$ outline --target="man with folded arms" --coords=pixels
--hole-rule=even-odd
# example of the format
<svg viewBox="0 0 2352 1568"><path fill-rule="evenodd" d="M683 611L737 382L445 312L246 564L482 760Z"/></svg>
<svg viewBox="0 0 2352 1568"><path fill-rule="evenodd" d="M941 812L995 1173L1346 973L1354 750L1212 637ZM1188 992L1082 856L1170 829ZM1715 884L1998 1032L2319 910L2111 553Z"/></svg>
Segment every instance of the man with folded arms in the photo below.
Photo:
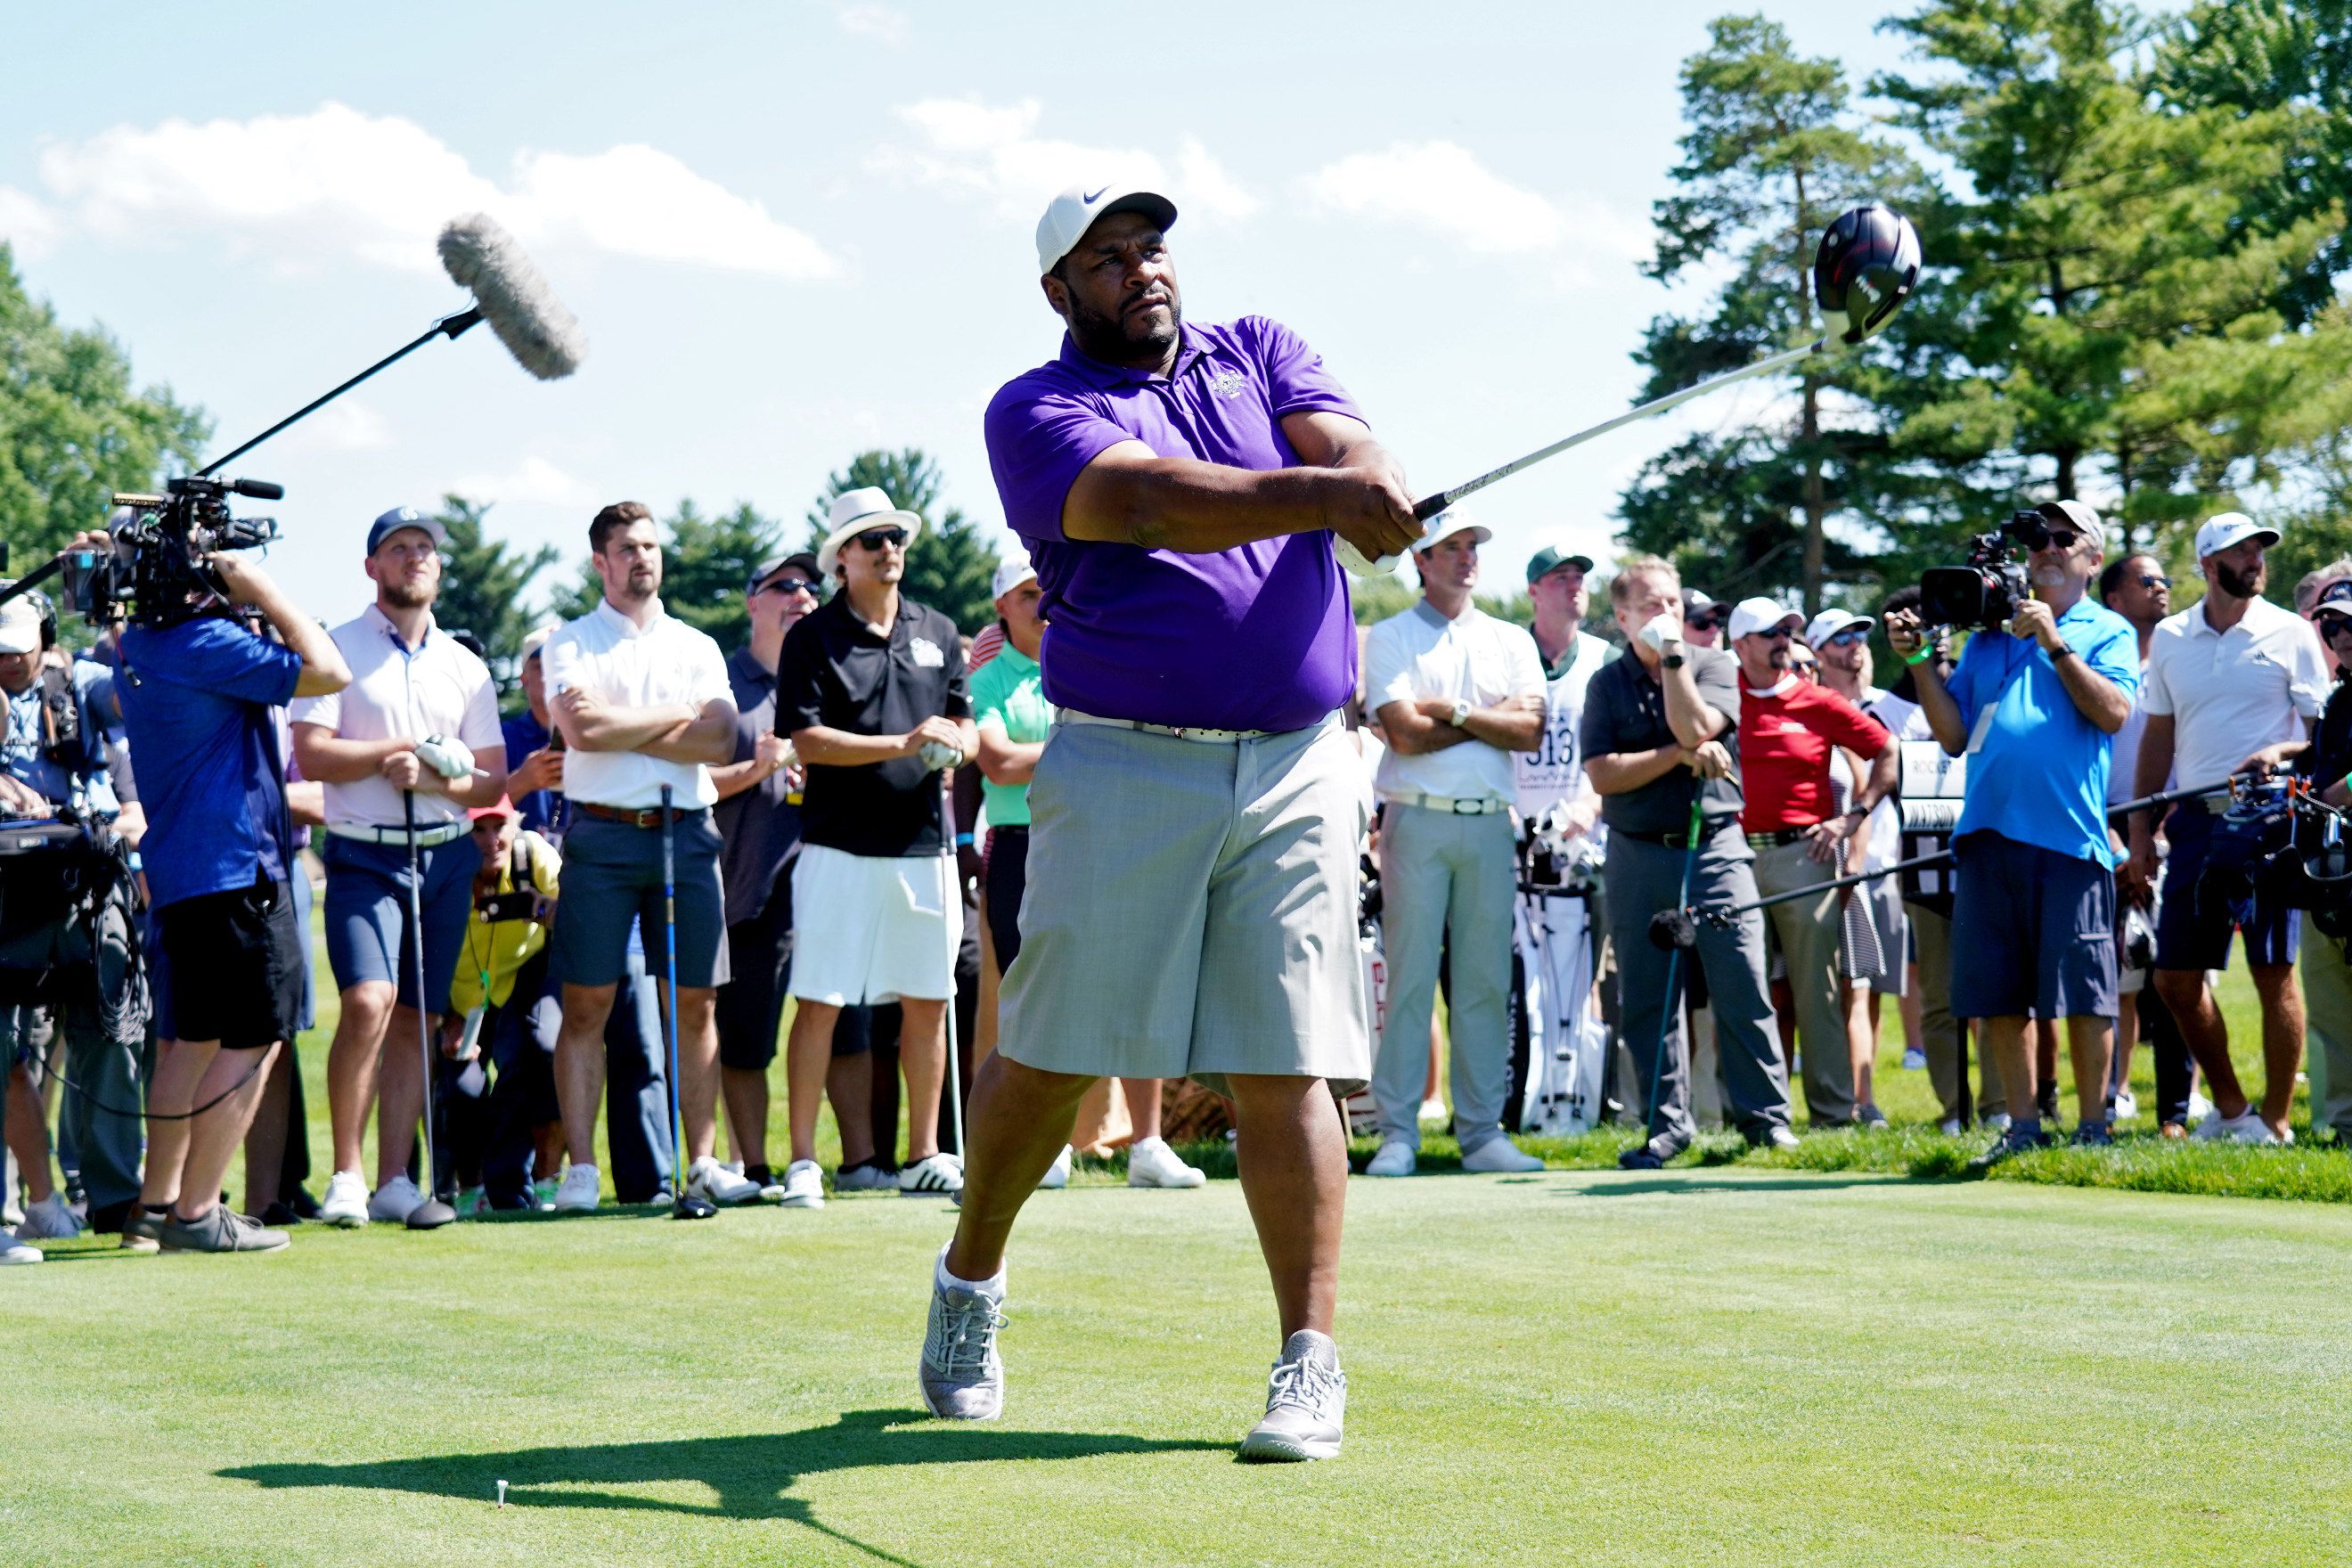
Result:
<svg viewBox="0 0 2352 1568"><path fill-rule="evenodd" d="M289 710L295 757L304 777L325 786L326 942L341 1004L327 1068L334 1161L320 1218L342 1226L404 1221L425 1198L406 1172L427 1098L418 1017L443 1015L470 911L470 889L478 857L468 837L467 808L499 802L506 788L505 753L494 685L484 663L438 627L433 615L441 578L442 524L411 508L395 508L376 518L368 533L364 569L376 586L374 604L331 634L353 676L346 689L298 701ZM363 1125L371 1100L380 1101L375 1189L372 1197L360 1170ZM422 941L425 993L419 994L410 944ZM422 931L409 929L411 865Z"/></svg>

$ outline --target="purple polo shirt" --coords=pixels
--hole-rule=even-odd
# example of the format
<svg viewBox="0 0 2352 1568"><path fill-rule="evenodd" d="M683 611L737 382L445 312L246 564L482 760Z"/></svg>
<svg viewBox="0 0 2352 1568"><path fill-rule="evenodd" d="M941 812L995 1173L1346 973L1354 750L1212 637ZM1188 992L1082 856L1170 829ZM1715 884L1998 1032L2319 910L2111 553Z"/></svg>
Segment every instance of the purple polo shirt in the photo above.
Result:
<svg viewBox="0 0 2352 1568"><path fill-rule="evenodd" d="M1048 701L1100 716L1188 727L1291 731L1315 724L1354 693L1357 649L1349 594L1328 531L1296 534L1207 554L1065 538L1061 512L1074 479L1108 447L1139 439L1159 455L1260 471L1300 465L1278 422L1292 412L1327 410L1361 418L1354 403L1307 343L1273 320L1250 316L1225 325L1187 325L1172 375L1132 372L1083 356L1066 335L1058 359L1009 381L990 402L985 437L1008 524L1029 544L1048 624L1041 660Z"/></svg>

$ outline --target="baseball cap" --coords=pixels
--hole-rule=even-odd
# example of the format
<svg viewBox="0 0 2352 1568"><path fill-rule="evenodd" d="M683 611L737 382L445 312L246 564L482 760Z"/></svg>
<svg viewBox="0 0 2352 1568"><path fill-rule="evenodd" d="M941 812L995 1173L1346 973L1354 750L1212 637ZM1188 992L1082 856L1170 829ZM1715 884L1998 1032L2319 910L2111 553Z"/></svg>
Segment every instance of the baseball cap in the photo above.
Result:
<svg viewBox="0 0 2352 1568"><path fill-rule="evenodd" d="M2037 509L2051 521L2063 521L2081 531L2096 539L2104 539L2104 525L2098 513L2086 503L2071 497L2044 503Z"/></svg>
<svg viewBox="0 0 2352 1568"><path fill-rule="evenodd" d="M1074 248L1095 222L1115 212L1142 211L1164 231L1174 225L1178 209L1164 195L1110 181L1088 192L1083 184L1071 185L1052 199L1037 225L1036 237L1040 275L1048 273Z"/></svg>
<svg viewBox="0 0 2352 1568"><path fill-rule="evenodd" d="M1738 602L1733 608L1727 634L1733 639L1768 630L1790 621L1803 625L1801 613L1768 597L1755 596Z"/></svg>
<svg viewBox="0 0 2352 1568"><path fill-rule="evenodd" d="M1424 536L1412 546L1416 553L1425 552L1445 540L1466 531L1475 536L1475 542L1483 544L1494 538L1490 530L1474 521L1466 509L1456 507L1438 514L1431 520Z"/></svg>
<svg viewBox="0 0 2352 1568"><path fill-rule="evenodd" d="M1840 609L1824 609L1805 626L1804 637L1809 645L1818 649L1832 637L1851 627L1859 626L1866 629L1876 625L1873 616Z"/></svg>
<svg viewBox="0 0 2352 1568"><path fill-rule="evenodd" d="M526 634L521 642L521 659L526 662L531 658L539 656L544 645L559 628L555 624L547 624L540 626Z"/></svg>
<svg viewBox="0 0 2352 1568"><path fill-rule="evenodd" d="M1593 561L1589 555L1570 551L1555 542L1541 547L1529 560L1527 570L1527 581L1530 584L1562 566L1572 565L1581 572L1590 573L1593 567Z"/></svg>
<svg viewBox="0 0 2352 1568"><path fill-rule="evenodd" d="M467 811L468 822L478 822L489 817L510 817L518 815L509 796L502 795L497 802L491 805L473 807Z"/></svg>
<svg viewBox="0 0 2352 1568"><path fill-rule="evenodd" d="M1024 548L1016 545L1001 558L992 575L991 600L1000 600L1024 583L1036 578L1030 556Z"/></svg>
<svg viewBox="0 0 2352 1568"><path fill-rule="evenodd" d="M383 512L372 523L367 538L365 553L373 555L389 535L402 529L414 528L426 532L438 547L446 544L446 531L438 520L409 507L397 507Z"/></svg>
<svg viewBox="0 0 2352 1568"><path fill-rule="evenodd" d="M2278 543L2282 536L2277 529L2260 524L2242 512L2231 511L2216 515L2200 527L2195 541L2196 554L2200 561L2228 549L2250 538L2260 536L2266 545Z"/></svg>
<svg viewBox="0 0 2352 1568"><path fill-rule="evenodd" d="M41 636L42 617L37 595L26 594L0 605L0 653L21 655L38 651L42 646Z"/></svg>
<svg viewBox="0 0 2352 1568"><path fill-rule="evenodd" d="M2333 584L2322 593L2312 612L2315 616L2323 613L2352 617L2352 579L2343 579Z"/></svg>
<svg viewBox="0 0 2352 1568"><path fill-rule="evenodd" d="M757 565L748 576L745 586L747 595L787 566L798 565L822 595L823 575L818 572L815 555L803 551L779 557Z"/></svg>

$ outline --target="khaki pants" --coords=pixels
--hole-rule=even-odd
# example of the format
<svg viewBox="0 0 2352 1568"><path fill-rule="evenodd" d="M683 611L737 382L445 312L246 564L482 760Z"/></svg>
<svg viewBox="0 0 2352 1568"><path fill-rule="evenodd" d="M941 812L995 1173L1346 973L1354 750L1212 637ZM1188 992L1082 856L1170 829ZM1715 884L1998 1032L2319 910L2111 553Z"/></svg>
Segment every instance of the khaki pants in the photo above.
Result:
<svg viewBox="0 0 2352 1568"><path fill-rule="evenodd" d="M1797 1024L1803 1089L1810 1120L1814 1128L1851 1122L1856 1110L1840 959L1842 910L1835 892L1776 905L1764 911L1771 942L1784 957ZM1802 842L1757 851L1753 868L1759 896L1768 898L1832 879L1835 868L1811 859Z"/></svg>
<svg viewBox="0 0 2352 1568"><path fill-rule="evenodd" d="M1963 1022L1953 1016L1949 1007L1951 963L1950 924L1948 916L1915 904L1907 907L1916 942L1920 976L1922 1043L1933 1089L1941 1107L1943 1119L1968 1121L1962 1103L1966 1096ZM1971 1109L1978 1119L2004 1109L2004 1092L1997 1063L1979 1047L1979 1092Z"/></svg>
<svg viewBox="0 0 2352 1568"><path fill-rule="evenodd" d="M2308 1089L2314 1129L2333 1128L2338 1140L2352 1140L2352 961L2348 961L2344 942L2325 934L2307 919L2302 931L2300 966L2305 1008Z"/></svg>

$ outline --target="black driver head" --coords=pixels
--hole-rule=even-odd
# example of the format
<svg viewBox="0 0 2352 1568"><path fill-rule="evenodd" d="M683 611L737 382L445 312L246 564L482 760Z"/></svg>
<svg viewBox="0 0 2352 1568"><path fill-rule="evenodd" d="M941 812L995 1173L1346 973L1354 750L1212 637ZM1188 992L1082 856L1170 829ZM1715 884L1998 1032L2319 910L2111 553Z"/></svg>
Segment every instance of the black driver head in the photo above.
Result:
<svg viewBox="0 0 2352 1568"><path fill-rule="evenodd" d="M428 1199L413 1209L405 1220L406 1227L413 1230L436 1229L455 1222L457 1216L452 1205L436 1199Z"/></svg>
<svg viewBox="0 0 2352 1568"><path fill-rule="evenodd" d="M707 1219L714 1216L718 1211L715 1205L700 1196L688 1193L680 1195L672 1205L672 1217L677 1219Z"/></svg>
<svg viewBox="0 0 2352 1568"><path fill-rule="evenodd" d="M1826 333L1851 347L1875 334L1915 288L1921 267L1921 246L1916 231L1908 221L1881 203L1873 202L1843 213L1822 236L1814 265L1815 293Z"/></svg>
<svg viewBox="0 0 2352 1568"><path fill-rule="evenodd" d="M1648 928L1648 936L1653 945L1663 951L1694 948L1696 944L1696 921L1689 910L1676 908L1661 910L1652 916Z"/></svg>

